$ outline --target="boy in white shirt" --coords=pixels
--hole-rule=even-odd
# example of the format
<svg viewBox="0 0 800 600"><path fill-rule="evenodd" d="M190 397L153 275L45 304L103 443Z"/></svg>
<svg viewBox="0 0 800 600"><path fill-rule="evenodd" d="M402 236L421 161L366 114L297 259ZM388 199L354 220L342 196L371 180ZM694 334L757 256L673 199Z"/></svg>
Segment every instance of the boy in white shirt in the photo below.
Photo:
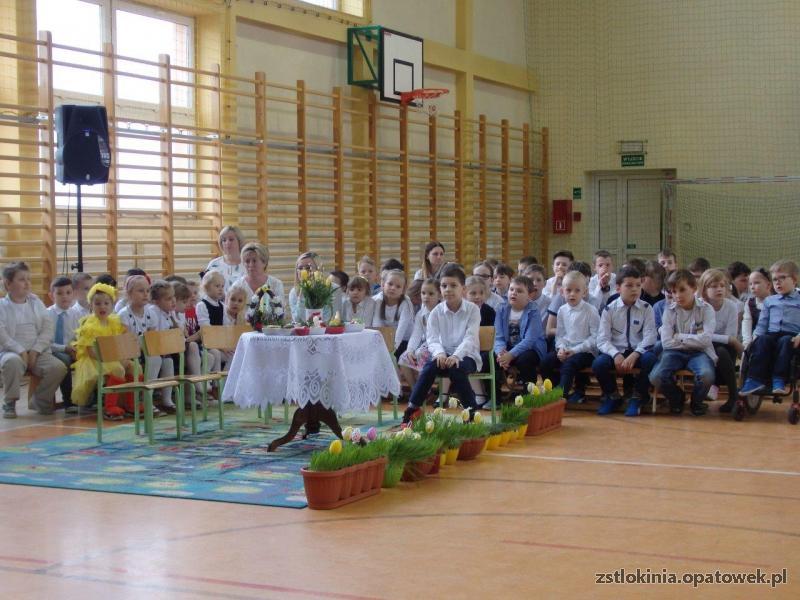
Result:
<svg viewBox="0 0 800 600"><path fill-rule="evenodd" d="M407 424L423 405L426 397L437 377L446 376L451 380L451 389L457 393L463 405L469 409L472 416L476 410L475 394L468 378L469 374L480 370L482 366L479 337L480 312L477 306L463 298L465 281L465 274L458 266L451 264L444 266L439 275L440 287L443 301L429 313L426 331L426 341L431 358L423 368L412 391L408 406L403 416L403 422Z"/></svg>
<svg viewBox="0 0 800 600"><path fill-rule="evenodd" d="M608 415L618 409L622 401L617 392L617 374L630 378L633 369L638 368L639 373L633 382L634 393L629 399L625 416L638 416L643 402L649 400L649 375L657 359L652 349L657 340L654 312L650 304L641 299L642 283L640 272L633 267L625 266L617 273L615 278L618 297L606 306L601 316L597 339L599 354L592 364L592 369L600 385L602 393L601 406L597 414Z"/></svg>
<svg viewBox="0 0 800 600"><path fill-rule="evenodd" d="M40 414L52 414L55 391L67 373L67 367L51 353L50 347L54 333L54 323L41 300L31 293L30 270L24 262L15 262L6 266L2 272L3 281L7 295L0 300L0 373L2 377L4 397L3 418L16 418L16 403L19 399L21 379L28 371L41 379L32 399L34 406Z"/></svg>
<svg viewBox="0 0 800 600"><path fill-rule="evenodd" d="M560 290L563 278L574 260L574 256L572 252L568 250L559 250L553 256L553 276L547 280L544 291L545 294L552 298L560 294Z"/></svg>
<svg viewBox="0 0 800 600"><path fill-rule="evenodd" d="M616 287L616 277L613 271L613 261L610 253L605 250L597 250L594 255L594 267L595 273L589 282L588 289L588 294L592 298L594 306L604 307L612 290Z"/></svg>
<svg viewBox="0 0 800 600"><path fill-rule="evenodd" d="M76 350L71 344L75 338L75 331L78 327L80 319L78 312L73 306L75 301L71 278L61 276L51 282L49 296L53 303L47 310L53 321L54 327L54 337L51 347L52 354L67 367L67 373L59 386L61 391L65 412L69 414L76 414L80 410L71 402L72 381L70 367L76 358Z"/></svg>
<svg viewBox="0 0 800 600"><path fill-rule="evenodd" d="M595 308L584 300L587 292L587 278L577 270L566 273L562 282L562 293L566 302L559 309L557 315L557 329L555 341L555 350L546 356L541 367L542 375L554 380L556 373L560 372L560 385L568 402L575 403L582 402L584 398L583 390L570 393L575 375L581 370L590 366L596 355L596 339L599 322L599 313Z"/></svg>
<svg viewBox="0 0 800 600"><path fill-rule="evenodd" d="M75 273L72 277L73 292L75 300L74 308L80 319L92 313L87 299L87 295L89 290L93 284L93 277L87 273Z"/></svg>

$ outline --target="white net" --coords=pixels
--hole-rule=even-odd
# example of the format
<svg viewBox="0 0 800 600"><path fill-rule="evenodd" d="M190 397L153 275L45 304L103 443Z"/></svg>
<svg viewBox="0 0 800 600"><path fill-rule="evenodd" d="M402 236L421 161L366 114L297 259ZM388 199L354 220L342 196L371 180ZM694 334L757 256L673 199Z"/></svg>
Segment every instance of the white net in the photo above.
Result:
<svg viewBox="0 0 800 600"><path fill-rule="evenodd" d="M800 261L800 178L761 179L722 181L707 181L697 180L664 184L664 196L666 212L664 240L677 252L680 264L685 264L697 257L705 257L715 266L724 267L736 259L752 267L767 266L782 257Z"/></svg>

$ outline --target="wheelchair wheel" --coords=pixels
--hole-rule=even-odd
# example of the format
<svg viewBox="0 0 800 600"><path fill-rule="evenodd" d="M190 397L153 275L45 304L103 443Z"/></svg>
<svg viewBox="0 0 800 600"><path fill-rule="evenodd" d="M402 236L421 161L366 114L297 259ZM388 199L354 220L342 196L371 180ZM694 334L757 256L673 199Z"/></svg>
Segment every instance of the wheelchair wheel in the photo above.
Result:
<svg viewBox="0 0 800 600"><path fill-rule="evenodd" d="M733 418L737 421L742 421L746 412L745 407L745 402L737 401L732 409L732 414Z"/></svg>
<svg viewBox="0 0 800 600"><path fill-rule="evenodd" d="M793 425L796 425L800 419L800 409L796 406L792 406L789 410L787 416L788 422Z"/></svg>
<svg viewBox="0 0 800 600"><path fill-rule="evenodd" d="M751 395L746 397L744 404L745 404L747 411L751 415L755 415L758 411L761 405L764 396L756 395Z"/></svg>

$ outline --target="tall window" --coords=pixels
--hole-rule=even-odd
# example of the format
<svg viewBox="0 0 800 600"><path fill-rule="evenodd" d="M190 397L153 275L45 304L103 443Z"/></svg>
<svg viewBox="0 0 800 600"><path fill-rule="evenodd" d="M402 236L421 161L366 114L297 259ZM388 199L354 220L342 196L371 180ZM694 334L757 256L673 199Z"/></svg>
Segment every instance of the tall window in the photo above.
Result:
<svg viewBox="0 0 800 600"><path fill-rule="evenodd" d="M115 125L118 132L132 132L136 135L118 135L119 164L144 168L122 167L117 170L119 210L160 210L161 204L160 156L160 128L150 124L160 120L161 92L159 82L148 78L159 78L159 57L163 54L170 55L170 65L190 68L194 66L193 43L193 21L189 18L152 10L120 0L37 0L37 29L51 31L54 44L101 52L105 42L113 42L115 54L126 58L117 60L117 69L131 75L116 75L117 104ZM57 104L103 104L103 73L94 69L102 67L102 57L74 50L54 49L54 60L86 66L91 68L54 66L53 85ZM192 159L173 158L173 168L180 170L173 175L174 208L180 211L193 208ZM173 124L189 128L194 125L194 101L191 87L174 83L170 90ZM103 207L103 185L87 189L84 207ZM56 183L57 205L64 206L73 201L69 195L73 187ZM190 83L191 79L189 72L172 69L172 80ZM188 155L190 146L173 142L172 153ZM132 120L145 121L149 124L136 123ZM173 129L173 135L183 133Z"/></svg>
<svg viewBox="0 0 800 600"><path fill-rule="evenodd" d="M364 16L364 0L301 0L308 4L312 4L330 10L342 12L353 16L362 17Z"/></svg>

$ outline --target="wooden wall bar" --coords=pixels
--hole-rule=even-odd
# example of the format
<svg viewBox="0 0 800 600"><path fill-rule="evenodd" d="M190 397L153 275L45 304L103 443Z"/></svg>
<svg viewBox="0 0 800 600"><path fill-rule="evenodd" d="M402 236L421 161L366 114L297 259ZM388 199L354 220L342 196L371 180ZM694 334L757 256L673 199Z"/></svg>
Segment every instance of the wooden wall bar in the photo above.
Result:
<svg viewBox="0 0 800 600"><path fill-rule="evenodd" d="M322 254L324 268L355 272L357 258L368 252L378 263L393 256L405 262L409 274L418 269L422 247L429 239L438 239L446 245L448 256L468 266L490 254L513 263L523 254L546 255L547 130L534 130L527 124L491 123L482 114L473 119L459 113L430 115L419 109L378 102L373 94L347 88L314 91L304 80L289 84L268 81L268 73L256 72L252 77L224 76L217 65L209 69L186 69L171 65L168 55L160 56L157 76L132 75L129 63L144 62L116 55L110 44L102 52L103 92L94 101L108 108L112 164L108 185L84 187L84 263L89 273L109 272L119 278L134 265L158 275L174 272L194 277L217 252L217 234L223 224L238 224L249 238L267 242L271 253L271 272L291 283L296 255L310 249ZM0 72L14 63L29 65L22 73L40 72L37 96L0 97L4 118L0 122L0 262L23 258L32 264L35 291L42 293L55 275L68 272L76 257L74 190L55 183L54 108L67 96L52 87L54 65L52 40L47 35L17 43L17 53L0 53ZM124 71L126 77L158 82L159 105L135 107L118 99L116 77ZM176 105L176 90L187 86L194 100L192 109Z"/></svg>

